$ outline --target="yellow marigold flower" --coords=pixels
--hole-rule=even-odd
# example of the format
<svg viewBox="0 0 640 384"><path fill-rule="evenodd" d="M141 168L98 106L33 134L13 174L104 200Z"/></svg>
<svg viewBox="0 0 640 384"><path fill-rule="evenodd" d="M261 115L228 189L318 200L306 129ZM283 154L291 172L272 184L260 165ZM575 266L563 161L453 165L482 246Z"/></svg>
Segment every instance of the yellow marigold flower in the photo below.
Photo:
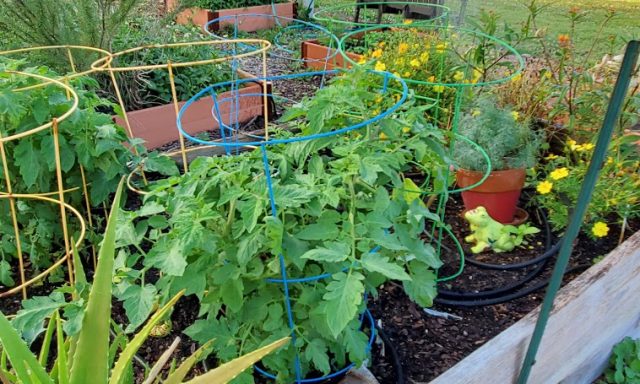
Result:
<svg viewBox="0 0 640 384"><path fill-rule="evenodd" d="M595 146L594 144L590 143L585 143L587 144L583 144L582 147L583 150L592 150Z"/></svg>
<svg viewBox="0 0 640 384"><path fill-rule="evenodd" d="M553 160L558 158L558 156L554 154L549 154L545 159L549 160Z"/></svg>
<svg viewBox="0 0 640 384"><path fill-rule="evenodd" d="M398 52L399 54L403 54L407 52L409 48L409 44L403 42L399 44L398 48Z"/></svg>
<svg viewBox="0 0 640 384"><path fill-rule="evenodd" d="M608 235L609 229L609 228L606 223L602 222L597 222L593 225L592 230L592 232L595 237L604 237Z"/></svg>
<svg viewBox="0 0 640 384"><path fill-rule="evenodd" d="M434 85L433 88L434 92L438 93L442 93L444 90L444 86L440 85Z"/></svg>
<svg viewBox="0 0 640 384"><path fill-rule="evenodd" d="M411 72L407 71L406 71L403 76L408 78L409 77L411 76Z"/></svg>
<svg viewBox="0 0 640 384"><path fill-rule="evenodd" d="M478 109L474 109L472 112L472 116L475 117L479 116L480 114L481 116L481 111Z"/></svg>
<svg viewBox="0 0 640 384"><path fill-rule="evenodd" d="M567 142L567 144L571 150L575 150L579 147L576 141L572 139L569 139Z"/></svg>
<svg viewBox="0 0 640 384"><path fill-rule="evenodd" d="M403 133L407 133L411 132L411 128L409 127L403 127L402 130Z"/></svg>
<svg viewBox="0 0 640 384"><path fill-rule="evenodd" d="M616 205L618 204L618 200L615 198L613 198L609 200L609 204L612 205Z"/></svg>
<svg viewBox="0 0 640 384"><path fill-rule="evenodd" d="M519 112L515 111L512 111L511 114L512 116L515 121L519 120L520 115Z"/></svg>
<svg viewBox="0 0 640 384"><path fill-rule="evenodd" d="M436 79L435 76L433 76L433 75L429 77L428 76L427 81L432 83L435 82Z"/></svg>
<svg viewBox="0 0 640 384"><path fill-rule="evenodd" d="M378 115L380 112L381 111L380 108L377 108L373 110L372 113L374 115Z"/></svg>
<svg viewBox="0 0 640 384"><path fill-rule="evenodd" d="M383 53L382 49L377 49L370 55L374 58L379 58L381 57Z"/></svg>
<svg viewBox="0 0 640 384"><path fill-rule="evenodd" d="M410 65L414 67L419 67L421 64L419 60L418 59L414 59L410 61Z"/></svg>
<svg viewBox="0 0 640 384"><path fill-rule="evenodd" d="M408 25L413 23L413 20L411 19L407 19L405 20L404 20L403 24Z"/></svg>
<svg viewBox="0 0 640 384"><path fill-rule="evenodd" d="M380 140L384 140L383 141L388 139L388 137L384 132L380 132L379 137Z"/></svg>
<svg viewBox="0 0 640 384"><path fill-rule="evenodd" d="M445 52L446 49L448 45L445 41L444 43L439 43L436 47L436 52L440 54Z"/></svg>
<svg viewBox="0 0 640 384"><path fill-rule="evenodd" d="M522 75L523 74L519 73L517 74L511 78L511 82L515 82L514 83L518 82L522 79Z"/></svg>
<svg viewBox="0 0 640 384"><path fill-rule="evenodd" d="M380 47L384 47L386 44L386 42L384 41L382 41L378 43L379 48Z"/></svg>
<svg viewBox="0 0 640 384"><path fill-rule="evenodd" d="M360 58L357 63L360 64L365 64L366 62L366 57L364 56Z"/></svg>
<svg viewBox="0 0 640 384"><path fill-rule="evenodd" d="M564 167L563 167L555 170L550 173L550 177L555 180L559 180L564 178L568 176L569 175L569 171L568 168Z"/></svg>
<svg viewBox="0 0 640 384"><path fill-rule="evenodd" d="M386 69L386 65L383 63L379 61L377 61L374 67L375 70L378 71L385 71Z"/></svg>
<svg viewBox="0 0 640 384"><path fill-rule="evenodd" d="M393 75L397 77L403 77L397 72L393 72Z"/></svg>
<svg viewBox="0 0 640 384"><path fill-rule="evenodd" d="M545 71L545 72L543 76L544 78L549 79L553 76L552 75L550 71Z"/></svg>
<svg viewBox="0 0 640 384"><path fill-rule="evenodd" d="M375 103L381 103L383 99L381 95L377 95L375 98Z"/></svg>
<svg viewBox="0 0 640 384"><path fill-rule="evenodd" d="M460 71L456 71L454 75L453 74L453 79L458 82L464 79L465 75L464 76L464 72Z"/></svg>
<svg viewBox="0 0 640 384"><path fill-rule="evenodd" d="M420 56L420 60L424 63L428 62L429 58L429 53L427 52L423 52Z"/></svg>
<svg viewBox="0 0 640 384"><path fill-rule="evenodd" d="M399 66L400 66L404 65L405 61L404 58L399 58L395 60L395 64Z"/></svg>
<svg viewBox="0 0 640 384"><path fill-rule="evenodd" d="M536 188L537 192L541 194L546 194L550 193L553 187L553 183L545 180L539 183L538 184Z"/></svg>
<svg viewBox="0 0 640 384"><path fill-rule="evenodd" d="M614 163L614 161L612 157L611 156L607 157L606 165L607 164L609 165Z"/></svg>

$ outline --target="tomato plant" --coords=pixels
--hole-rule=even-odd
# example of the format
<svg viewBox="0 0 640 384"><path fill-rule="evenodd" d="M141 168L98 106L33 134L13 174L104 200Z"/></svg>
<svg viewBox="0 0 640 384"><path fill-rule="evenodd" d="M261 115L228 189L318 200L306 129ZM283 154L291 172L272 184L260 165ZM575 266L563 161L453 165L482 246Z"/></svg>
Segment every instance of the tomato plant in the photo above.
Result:
<svg viewBox="0 0 640 384"><path fill-rule="evenodd" d="M158 297L163 301L181 289L200 298L200 318L185 333L200 343L213 339L213 349L224 362L241 353L290 334L282 285L268 280L281 277L280 254L289 279L327 274L326 278L288 285L297 343L264 359L263 364L283 382L290 382L297 350L303 374L326 373L350 361L359 364L367 357L367 337L358 318L366 306L365 294L375 294L376 288L389 279L401 281L409 297L423 306L430 306L436 293L435 272L441 263L433 247L420 238L427 222L439 219L423 204L418 190L406 191L403 173L415 164L430 168L432 176L444 168L441 131L426 123L420 108L408 108L367 127L365 131L271 147L267 150L273 172L273 186L278 215L272 217L261 150L253 150L231 156L199 158L192 162L188 174L171 177L155 184L139 210L125 213L118 226L117 297L123 301L132 331L147 318ZM306 135L348 126L379 113L390 100L372 89L380 85L363 71L339 77L315 96L288 111L281 121ZM154 285L146 281L149 271L159 271L161 276ZM291 130L273 132L279 136L292 135ZM243 380L252 381L246 373Z"/></svg>

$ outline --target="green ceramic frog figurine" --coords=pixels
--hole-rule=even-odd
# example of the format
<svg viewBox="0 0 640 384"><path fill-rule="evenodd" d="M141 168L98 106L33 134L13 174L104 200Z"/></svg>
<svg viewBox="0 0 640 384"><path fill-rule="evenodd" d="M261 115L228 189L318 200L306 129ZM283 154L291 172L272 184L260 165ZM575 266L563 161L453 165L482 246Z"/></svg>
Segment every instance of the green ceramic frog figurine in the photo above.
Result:
<svg viewBox="0 0 640 384"><path fill-rule="evenodd" d="M517 227L512 225L505 225L498 222L491 218L484 207L480 206L472 210L467 211L464 216L466 220L470 223L470 228L473 233L465 238L465 242L475 242L475 245L470 249L474 253L479 253L490 247L495 252L507 252L524 243L524 236L540 232L537 228L524 224Z"/></svg>

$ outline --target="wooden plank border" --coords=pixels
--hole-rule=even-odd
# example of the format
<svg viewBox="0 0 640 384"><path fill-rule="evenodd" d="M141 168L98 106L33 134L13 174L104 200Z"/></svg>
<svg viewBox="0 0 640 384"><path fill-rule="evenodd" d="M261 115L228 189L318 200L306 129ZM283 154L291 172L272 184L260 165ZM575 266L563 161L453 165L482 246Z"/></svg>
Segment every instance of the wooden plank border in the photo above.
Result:
<svg viewBox="0 0 640 384"><path fill-rule="evenodd" d="M548 384L561 383L568 384L591 383L601 374L607 364L612 347L626 336L640 337L640 232L637 232L602 260L562 288L556 300L528 384ZM504 384L516 382L539 311L538 307L526 316L431 382L431 384L499 383Z"/></svg>

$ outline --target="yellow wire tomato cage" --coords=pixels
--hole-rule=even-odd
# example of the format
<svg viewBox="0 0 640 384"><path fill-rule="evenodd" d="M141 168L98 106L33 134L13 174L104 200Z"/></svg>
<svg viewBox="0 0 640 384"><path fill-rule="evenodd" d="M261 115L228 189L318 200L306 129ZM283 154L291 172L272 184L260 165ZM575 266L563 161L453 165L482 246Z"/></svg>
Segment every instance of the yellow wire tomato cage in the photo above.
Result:
<svg viewBox="0 0 640 384"><path fill-rule="evenodd" d="M178 98L174 70L180 68L199 66L229 62L248 57L261 55L262 67L262 78L267 78L267 52L271 46L270 41L259 39L233 39L229 40L210 40L164 44L155 44L136 47L108 55L91 64L92 70L108 72L119 104L123 114L123 119L127 133L130 138L135 138L131 123L122 93L115 74L139 71L167 70L169 78L171 97L176 119L177 120L181 102ZM220 57L187 62L173 61L168 58L165 62L132 66L116 66L117 59L127 55L138 53L147 50L162 50L194 46L212 46L225 53ZM184 137L176 126L176 131L180 147L179 151L172 153L181 155L184 173L188 171L188 164L187 153L194 148L186 148ZM268 83L262 80L262 98L265 133L268 128ZM143 169L134 169L127 179L127 185L130 190L139 194L146 193L134 187L131 182L134 173L139 173L146 185L147 181ZM239 98L241 96L237 90L235 97Z"/></svg>
<svg viewBox="0 0 640 384"><path fill-rule="evenodd" d="M8 199L13 229L15 237L16 255L18 259L20 279L19 285L5 292L0 292L0 298L21 291L23 298L27 299L27 287L40 280L56 269L66 261L67 262L69 282L73 285L73 273L72 246L67 223L67 211L73 213L78 219L81 229L80 234L76 243L76 248L83 241L86 230L84 219L76 209L65 202L65 193L71 191L63 186L62 170L59 146L59 132L58 125L74 113L78 107L79 99L75 91L68 85L59 80L52 79L41 75L16 71L5 72L13 76L21 76L43 81L37 86L56 86L64 90L72 104L67 111L59 116L53 117L51 121L29 130L4 137L0 131L0 156L2 164L6 190L0 192L0 199ZM60 206L60 215L65 247L65 255L47 269L36 276L28 280L26 276L20 234L21 230L18 220L18 214L16 204L16 199L29 199L50 202ZM57 191L34 194L24 194L16 193L12 187L12 180L9 168L5 144L11 141L23 139L51 128L55 163L57 187ZM16 92L22 92L31 87L12 90ZM57 195L57 199L50 197Z"/></svg>
<svg viewBox="0 0 640 384"><path fill-rule="evenodd" d="M15 56L20 58L33 53L46 53L62 51L68 62L68 70L64 75L54 78L69 86L70 80L89 75L106 66L111 62L110 52L103 49L88 46L72 45L53 45L49 46L40 46L1 51L0 56L4 56L8 57ZM88 187L89 183L86 179L84 167L79 164L82 185L70 188L64 191L65 193L72 192L82 189L86 213L86 220L91 228L93 224L92 211ZM77 58L79 54L86 55L95 55L100 59L104 59L102 66L95 69L91 67L90 63L85 67L79 66ZM48 81L42 83L17 89L14 91L25 91L49 85ZM96 251L94 246L92 246L93 265L96 266ZM40 193L39 196L51 196L57 194L57 192L51 192L47 193ZM67 99L71 100L71 92L65 88ZM58 118L58 122L62 121Z"/></svg>

